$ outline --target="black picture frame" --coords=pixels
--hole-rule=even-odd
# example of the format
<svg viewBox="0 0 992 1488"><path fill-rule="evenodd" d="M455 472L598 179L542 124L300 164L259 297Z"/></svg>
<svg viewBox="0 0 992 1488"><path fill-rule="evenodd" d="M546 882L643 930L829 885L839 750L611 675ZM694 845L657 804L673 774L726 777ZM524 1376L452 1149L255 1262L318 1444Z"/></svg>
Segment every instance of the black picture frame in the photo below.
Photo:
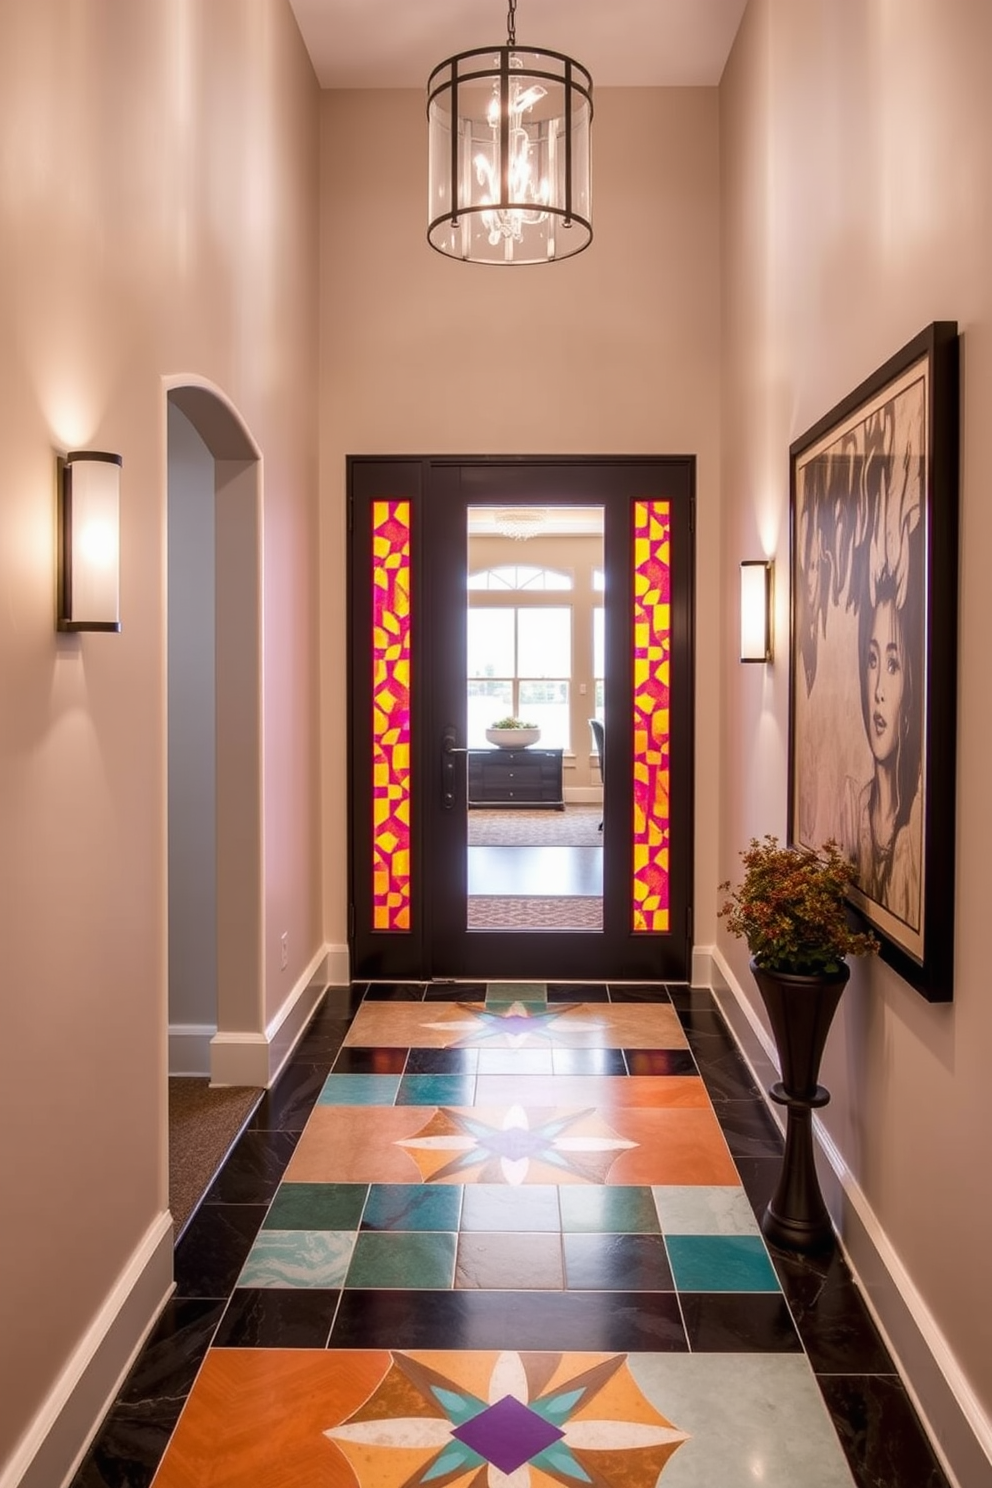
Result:
<svg viewBox="0 0 992 1488"><path fill-rule="evenodd" d="M953 997L958 523L958 335L956 322L939 321L927 327L790 446L791 607L788 832L791 845L817 849L833 838L859 867L858 889L851 894L853 907L881 941L883 958L929 1002L949 1001Z"/></svg>

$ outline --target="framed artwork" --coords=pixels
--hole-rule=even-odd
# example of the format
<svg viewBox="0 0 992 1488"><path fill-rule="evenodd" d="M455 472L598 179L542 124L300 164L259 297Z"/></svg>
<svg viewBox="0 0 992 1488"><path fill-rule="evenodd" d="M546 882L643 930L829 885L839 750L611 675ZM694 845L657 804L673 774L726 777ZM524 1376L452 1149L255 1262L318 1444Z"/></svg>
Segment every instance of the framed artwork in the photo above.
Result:
<svg viewBox="0 0 992 1488"><path fill-rule="evenodd" d="M956 707L958 404L956 323L936 321L791 445L791 649L789 767L789 838L794 845L817 849L833 838L859 869L854 907L880 938L884 958L929 1001L947 1001L953 996Z"/></svg>

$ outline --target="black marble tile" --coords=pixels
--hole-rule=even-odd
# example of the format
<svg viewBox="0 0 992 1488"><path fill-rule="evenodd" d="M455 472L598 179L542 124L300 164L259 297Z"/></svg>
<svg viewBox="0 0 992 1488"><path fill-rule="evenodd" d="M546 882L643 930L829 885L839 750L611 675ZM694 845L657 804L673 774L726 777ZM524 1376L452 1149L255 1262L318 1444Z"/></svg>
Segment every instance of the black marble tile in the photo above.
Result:
<svg viewBox="0 0 992 1488"><path fill-rule="evenodd" d="M298 1140L299 1131L245 1130L205 1195L204 1204L248 1204L267 1203L273 1197Z"/></svg>
<svg viewBox="0 0 992 1488"><path fill-rule="evenodd" d="M333 1065L333 1074L403 1074L406 1063L408 1050L402 1048L349 1046L341 1049Z"/></svg>
<svg viewBox="0 0 992 1488"><path fill-rule="evenodd" d="M174 1427L135 1420L133 1412L124 1407L114 1406L106 1417L100 1432L70 1484L70 1488L150 1488Z"/></svg>
<svg viewBox="0 0 992 1488"><path fill-rule="evenodd" d="M695 1075L699 1073L691 1051L684 1049L624 1049L623 1053L628 1073L633 1076L666 1076Z"/></svg>
<svg viewBox="0 0 992 1488"><path fill-rule="evenodd" d="M688 1037L695 1036L699 1037L712 1036L719 1037L727 1046L736 1047L733 1039L721 1014L714 1005L703 1007L697 1005L679 1006L679 999L673 998L680 1022Z"/></svg>
<svg viewBox="0 0 992 1488"><path fill-rule="evenodd" d="M337 992L332 999L326 999L319 1004L312 1015L307 1025L307 1030L319 1030L327 1034L332 1034L339 1030L346 1030L353 1019L355 1008L352 1004L351 994L343 989L339 996Z"/></svg>
<svg viewBox="0 0 992 1488"><path fill-rule="evenodd" d="M835 1374L819 1376L819 1383L858 1488L948 1488L948 1482L900 1379L896 1376Z"/></svg>
<svg viewBox="0 0 992 1488"><path fill-rule="evenodd" d="M782 1136L770 1113L764 1105L753 1100L727 1100L713 1105L731 1154L736 1158L740 1156L779 1156L783 1148Z"/></svg>
<svg viewBox="0 0 992 1488"><path fill-rule="evenodd" d="M332 1328L330 1342L331 1348L574 1350L633 1352L683 1352L688 1348L675 1293L609 1293L345 1290Z"/></svg>
<svg viewBox="0 0 992 1488"><path fill-rule="evenodd" d="M283 1348L326 1348L340 1293L339 1289L244 1288L233 1293L214 1340L214 1347Z"/></svg>
<svg viewBox="0 0 992 1488"><path fill-rule="evenodd" d="M333 1060L340 1048L350 1026L350 1022L334 1019L321 1019L311 1022L295 1049L293 1055L294 1061L306 1063L318 1063Z"/></svg>
<svg viewBox="0 0 992 1488"><path fill-rule="evenodd" d="M72 1488L148 1488L223 1312L223 1302L172 1298L166 1305L72 1483Z"/></svg>
<svg viewBox="0 0 992 1488"><path fill-rule="evenodd" d="M266 1214L266 1204L203 1204L193 1217L175 1251L176 1297L228 1298Z"/></svg>
<svg viewBox="0 0 992 1488"><path fill-rule="evenodd" d="M568 1003L573 1004L596 1003L605 1003L609 1001L609 994L606 984L590 984L572 983L566 984L548 983L547 988L547 999L549 1003Z"/></svg>
<svg viewBox="0 0 992 1488"><path fill-rule="evenodd" d="M694 988L683 984L669 984L668 989L671 1002L680 1014L701 1015L714 1011L716 1006L712 992L707 988Z"/></svg>
<svg viewBox="0 0 992 1488"><path fill-rule="evenodd" d="M160 1412L178 1418L181 1400L188 1394L222 1315L223 1305L214 1300L173 1296L166 1304L120 1391L118 1403L156 1405Z"/></svg>
<svg viewBox="0 0 992 1488"><path fill-rule="evenodd" d="M570 1290L600 1290L617 1292L674 1291L674 1284L663 1237L659 1234L615 1234L569 1233L563 1236L566 1287Z"/></svg>
<svg viewBox="0 0 992 1488"><path fill-rule="evenodd" d="M329 1063L311 1064L294 1059L283 1071L274 1087L265 1093L248 1125L248 1130L281 1130L301 1133L329 1072Z"/></svg>
<svg viewBox="0 0 992 1488"><path fill-rule="evenodd" d="M690 1348L695 1352L802 1352L802 1345L783 1296L772 1293L691 1293L679 1293Z"/></svg>
<svg viewBox="0 0 992 1488"><path fill-rule="evenodd" d="M744 1189L753 1210L759 1222L764 1214L765 1210L777 1187L782 1165L781 1158L766 1156L761 1157L741 1156L734 1160Z"/></svg>
<svg viewBox="0 0 992 1488"><path fill-rule="evenodd" d="M614 1003L648 1003L652 1004L669 1003L672 999L667 985L662 983L630 984L608 983L609 1000Z"/></svg>
<svg viewBox="0 0 992 1488"><path fill-rule="evenodd" d="M689 1041L712 1102L717 1107L724 1101L761 1101L763 1098L743 1057L737 1048L719 1035L695 1035L690 1033Z"/></svg>
<svg viewBox="0 0 992 1488"><path fill-rule="evenodd" d="M331 1013L337 1017L346 1018L351 1016L360 997L356 998L355 984L350 983L338 985L330 985L326 988L318 1010L322 1014Z"/></svg>
<svg viewBox="0 0 992 1488"><path fill-rule="evenodd" d="M807 1256L770 1246L769 1251L802 1341L815 1371L819 1373L880 1374L895 1373L894 1365L839 1248L825 1256Z"/></svg>
<svg viewBox="0 0 992 1488"><path fill-rule="evenodd" d="M475 1048L411 1048L409 1052L405 1070L405 1074L473 1074L477 1072L479 1050Z"/></svg>
<svg viewBox="0 0 992 1488"><path fill-rule="evenodd" d="M621 1076L627 1073L622 1049L572 1049L552 1048L552 1061L553 1073L561 1075L587 1075Z"/></svg>
<svg viewBox="0 0 992 1488"><path fill-rule="evenodd" d="M433 982L426 985L424 995L425 1001L438 1001L454 1003L477 1003L485 1000L486 992L486 982Z"/></svg>
<svg viewBox="0 0 992 1488"><path fill-rule="evenodd" d="M364 993L364 1001L420 1001L424 999L425 983L371 983L366 986Z"/></svg>

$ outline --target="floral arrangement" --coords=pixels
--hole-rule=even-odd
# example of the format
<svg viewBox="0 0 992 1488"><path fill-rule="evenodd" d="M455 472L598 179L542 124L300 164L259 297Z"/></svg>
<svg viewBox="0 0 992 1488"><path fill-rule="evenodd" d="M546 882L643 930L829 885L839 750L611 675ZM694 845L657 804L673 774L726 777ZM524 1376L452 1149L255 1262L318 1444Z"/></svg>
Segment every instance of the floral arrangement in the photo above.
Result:
<svg viewBox="0 0 992 1488"><path fill-rule="evenodd" d="M752 839L747 850L741 853L745 871L742 883L731 892L730 881L720 884L720 892L731 895L718 912L734 935L745 939L756 965L767 970L803 975L837 972L847 955L872 955L880 949L878 939L869 932L853 932L848 921L846 893L856 879L856 867L843 856L835 840L827 841L818 853L800 849L780 848L776 837L767 834L763 840Z"/></svg>
<svg viewBox="0 0 992 1488"><path fill-rule="evenodd" d="M528 722L513 716L507 716L500 720L493 723L490 727L494 729L531 729L539 726Z"/></svg>

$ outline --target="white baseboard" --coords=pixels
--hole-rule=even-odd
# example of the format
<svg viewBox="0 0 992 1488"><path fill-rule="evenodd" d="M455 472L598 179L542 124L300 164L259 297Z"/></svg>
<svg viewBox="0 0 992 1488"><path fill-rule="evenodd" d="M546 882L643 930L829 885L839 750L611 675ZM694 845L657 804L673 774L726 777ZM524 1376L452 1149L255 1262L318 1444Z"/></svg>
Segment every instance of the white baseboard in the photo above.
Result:
<svg viewBox="0 0 992 1488"><path fill-rule="evenodd" d="M0 1474L0 1488L49 1488L70 1482L173 1287L173 1231L171 1214L164 1212L157 1217L141 1240Z"/></svg>
<svg viewBox="0 0 992 1488"><path fill-rule="evenodd" d="M817 1169L826 1203L857 1282L951 1482L963 1488L992 1488L992 1422L981 1406L939 1326L835 1143L816 1115L812 1122L817 1146ZM710 986L763 1092L780 1075L774 1043L719 949L713 946L699 952L710 961ZM781 1108L767 1100L768 1107L780 1128L783 1123Z"/></svg>
<svg viewBox="0 0 992 1488"><path fill-rule="evenodd" d="M209 1076L211 1072L211 1059L210 1050L211 1042L217 1030L215 1025L170 1024L168 1032L168 1071L170 1076Z"/></svg>
<svg viewBox="0 0 992 1488"><path fill-rule="evenodd" d="M567 804L574 804L603 805L603 786L582 787L569 785L563 788L563 798Z"/></svg>
<svg viewBox="0 0 992 1488"><path fill-rule="evenodd" d="M325 954L324 977L327 985L333 987L346 987L350 985L350 953L347 945L325 945Z"/></svg>
<svg viewBox="0 0 992 1488"><path fill-rule="evenodd" d="M348 985L348 947L325 945L315 956L264 1031L218 1031L210 1042L210 1074L213 1085L248 1085L270 1088L295 1048L328 984Z"/></svg>
<svg viewBox="0 0 992 1488"><path fill-rule="evenodd" d="M691 987L706 988L712 988L712 948L707 946L694 946L692 951L691 978L690 983Z"/></svg>

